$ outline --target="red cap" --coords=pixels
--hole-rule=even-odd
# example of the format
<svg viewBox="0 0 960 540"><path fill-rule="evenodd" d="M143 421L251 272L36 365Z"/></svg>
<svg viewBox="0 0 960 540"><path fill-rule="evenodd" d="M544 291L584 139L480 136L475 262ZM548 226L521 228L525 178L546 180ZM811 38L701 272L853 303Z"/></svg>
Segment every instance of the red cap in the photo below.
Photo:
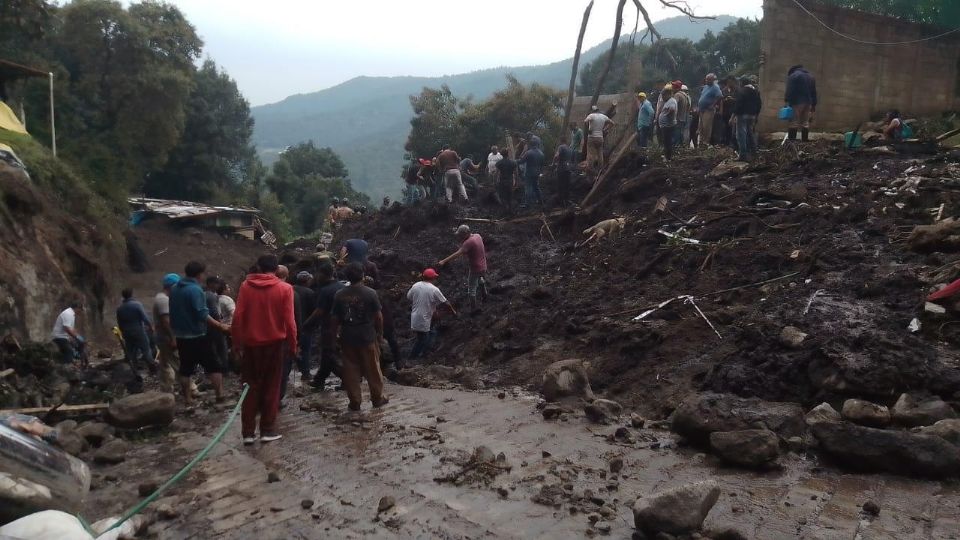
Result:
<svg viewBox="0 0 960 540"><path fill-rule="evenodd" d="M425 270L424 270L422 274L422 277L426 279L435 279L439 277L439 275L433 268L429 268Z"/></svg>
<svg viewBox="0 0 960 540"><path fill-rule="evenodd" d="M676 90L680 90L683 84L681 80L676 80L671 83L675 91Z"/></svg>

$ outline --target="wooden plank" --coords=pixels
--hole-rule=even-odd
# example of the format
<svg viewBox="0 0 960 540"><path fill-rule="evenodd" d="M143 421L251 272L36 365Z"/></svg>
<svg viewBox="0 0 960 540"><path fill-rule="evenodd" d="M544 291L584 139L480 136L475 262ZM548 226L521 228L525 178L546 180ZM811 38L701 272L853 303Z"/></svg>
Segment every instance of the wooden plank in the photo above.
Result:
<svg viewBox="0 0 960 540"><path fill-rule="evenodd" d="M96 404L70 405L57 407L57 412L79 412L103 410L109 407L109 403L100 403ZM51 407L37 407L33 408L7 409L0 410L0 414L29 414L46 413L51 410Z"/></svg>

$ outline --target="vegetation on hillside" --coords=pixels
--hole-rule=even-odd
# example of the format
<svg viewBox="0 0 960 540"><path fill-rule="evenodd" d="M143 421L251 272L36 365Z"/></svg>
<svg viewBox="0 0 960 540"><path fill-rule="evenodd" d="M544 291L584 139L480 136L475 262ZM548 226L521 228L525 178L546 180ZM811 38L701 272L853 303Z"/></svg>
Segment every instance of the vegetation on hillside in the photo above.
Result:
<svg viewBox="0 0 960 540"><path fill-rule="evenodd" d="M960 2L953 0L820 0L826 3L841 7L850 8L877 14L905 19L911 21L936 25L948 28L955 28L960 22Z"/></svg>
<svg viewBox="0 0 960 540"><path fill-rule="evenodd" d="M710 71L722 75L740 75L758 72L760 51L760 24L759 20L739 19L716 34L708 30L703 37L695 43L687 39L668 39L658 40L652 45L629 42L621 43L602 90L605 94L629 91L649 91L668 81L677 79L696 84ZM584 65L580 73L579 95L592 95L607 58L603 57Z"/></svg>
<svg viewBox="0 0 960 540"><path fill-rule="evenodd" d="M193 27L176 5L149 0L126 5L114 0L76 0L61 7L46 0L17 0L0 4L0 57L55 73L57 136L59 156L78 172L78 178L120 211L130 193L224 204L267 204L282 237L311 231L322 226L322 218L303 211L304 201L321 202L331 193L361 197L351 187L339 157L329 149L315 150L324 162L336 162L341 166L331 168L314 161L291 175L280 166L269 172L259 163L252 141L253 123L249 105L232 78L209 59L197 68L204 44ZM50 140L47 85L28 79L4 89L12 102L25 105L31 131L40 140ZM297 186L295 197L272 190L292 183Z"/></svg>
<svg viewBox="0 0 960 540"><path fill-rule="evenodd" d="M564 92L535 83L523 86L515 77L507 76L507 88L497 92L489 99L477 104L470 99L459 99L445 85L438 89L425 88L420 94L410 98L414 114L406 147L408 151L417 156L434 156L444 144L449 144L464 157L471 156L478 162L485 157L491 145L503 141L507 134L524 134L530 130L541 135L548 148L556 145L555 137L561 130Z"/></svg>

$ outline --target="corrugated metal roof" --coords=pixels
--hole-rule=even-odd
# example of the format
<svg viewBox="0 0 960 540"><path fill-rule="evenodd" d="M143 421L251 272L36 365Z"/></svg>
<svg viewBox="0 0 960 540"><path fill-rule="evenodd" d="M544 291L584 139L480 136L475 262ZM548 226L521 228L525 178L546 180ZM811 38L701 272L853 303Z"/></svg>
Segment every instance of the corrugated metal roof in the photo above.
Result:
<svg viewBox="0 0 960 540"><path fill-rule="evenodd" d="M130 197L127 202L136 209L163 215L173 219L178 219L194 217L199 217L224 213L259 214L259 210L255 208L245 207L212 206L188 201L183 201Z"/></svg>

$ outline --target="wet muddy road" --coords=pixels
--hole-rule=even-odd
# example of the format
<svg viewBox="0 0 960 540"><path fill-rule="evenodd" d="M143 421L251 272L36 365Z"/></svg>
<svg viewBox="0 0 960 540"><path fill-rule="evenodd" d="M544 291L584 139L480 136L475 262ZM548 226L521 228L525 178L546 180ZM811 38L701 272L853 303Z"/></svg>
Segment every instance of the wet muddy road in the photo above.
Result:
<svg viewBox="0 0 960 540"><path fill-rule="evenodd" d="M673 436L665 430L631 429L633 444L607 440L617 426L592 426L582 419L546 422L535 408L536 398L509 392L503 400L497 394L390 386L391 403L383 410L352 416L338 414L346 403L341 393L325 393L293 399L282 415L282 441L245 448L240 444L239 424L187 483L159 502L180 510L178 518L153 524L151 531L160 538L575 538L601 533L588 518L594 511L611 538L630 538L634 530L630 504L638 495L712 477L723 486L723 494L705 522L705 530L734 528L749 538L873 539L960 538L960 497L954 485L880 475L847 475L790 453L781 472L756 474L720 467L714 459L689 448L677 448ZM480 444L505 457L495 468L462 472L469 456ZM198 433L179 433L166 455L188 456L208 440ZM882 506L879 516L864 516L859 506L869 498ZM618 476L607 471L610 458L622 456L624 468ZM384 496L394 497L395 506L378 514L378 504ZM278 474L279 481L267 482L270 471Z"/></svg>

